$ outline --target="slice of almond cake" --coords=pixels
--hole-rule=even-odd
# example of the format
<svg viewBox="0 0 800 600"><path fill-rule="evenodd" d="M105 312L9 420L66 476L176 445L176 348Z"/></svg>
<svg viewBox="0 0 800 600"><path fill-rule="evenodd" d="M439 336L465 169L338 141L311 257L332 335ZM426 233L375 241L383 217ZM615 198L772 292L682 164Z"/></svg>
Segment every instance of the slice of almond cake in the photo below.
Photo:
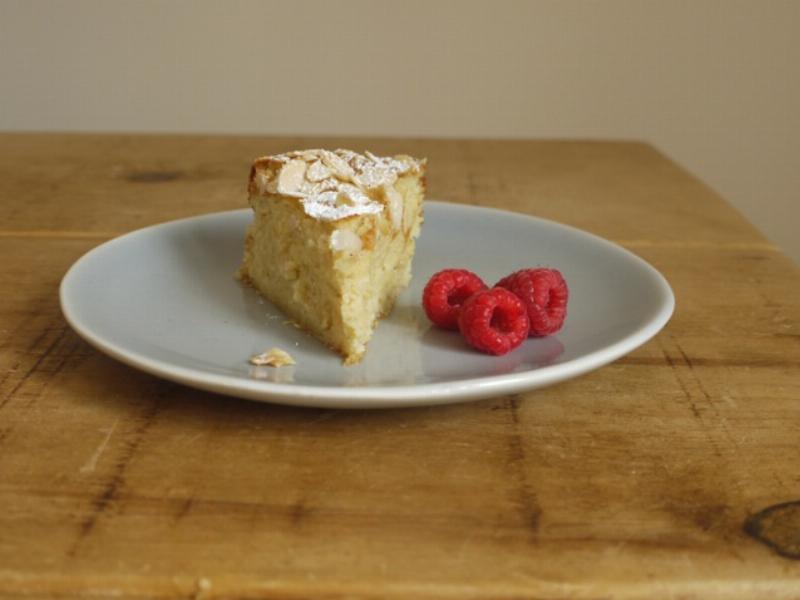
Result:
<svg viewBox="0 0 800 600"><path fill-rule="evenodd" d="M347 150L316 150L291 152L257 159L250 170L249 202L255 214L246 236L244 259L238 275L286 314L293 321L343 356L346 365L361 361L379 319L389 314L397 297L410 281L412 260L423 217L426 162L409 156L379 157L367 152L363 155Z"/></svg>

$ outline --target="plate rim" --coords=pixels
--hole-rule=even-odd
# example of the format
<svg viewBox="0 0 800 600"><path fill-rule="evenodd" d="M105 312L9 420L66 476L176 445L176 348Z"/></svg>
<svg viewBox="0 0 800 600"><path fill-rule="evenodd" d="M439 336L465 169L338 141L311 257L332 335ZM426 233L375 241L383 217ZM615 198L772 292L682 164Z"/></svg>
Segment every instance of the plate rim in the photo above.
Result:
<svg viewBox="0 0 800 600"><path fill-rule="evenodd" d="M588 231L547 219L502 209L425 199L425 207L436 206L443 209L477 213L488 211L517 219L527 220L589 238L632 261L647 274L659 292L661 302L653 316L644 324L614 343L569 361L521 372L429 383L379 386L333 386L297 384L245 379L239 376L213 373L190 367L172 364L120 346L103 338L82 322L70 297L70 286L86 263L129 238L156 229L182 226L192 221L212 220L237 213L252 212L246 208L202 214L158 223L131 231L106 241L88 251L75 261L62 278L59 288L59 297L62 313L73 330L88 343L105 354L127 365L159 377L196 388L257 401L276 402L289 405L334 408L379 408L447 404L528 391L581 375L606 365L639 347L655 336L669 321L676 307L674 294L666 278L649 263L628 249Z"/></svg>

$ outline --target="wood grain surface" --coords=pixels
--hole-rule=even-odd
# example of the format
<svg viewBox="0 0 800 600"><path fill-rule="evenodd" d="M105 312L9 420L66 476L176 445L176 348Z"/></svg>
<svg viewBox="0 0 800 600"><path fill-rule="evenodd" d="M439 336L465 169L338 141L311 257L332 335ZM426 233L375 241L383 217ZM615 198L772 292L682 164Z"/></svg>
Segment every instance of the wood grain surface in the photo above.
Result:
<svg viewBox="0 0 800 600"><path fill-rule="evenodd" d="M0 134L0 597L226 598L484 598L488 599L623 598L800 598L800 275L796 267L715 193L647 145L640 143ZM61 276L81 254L112 236L161 221L245 206L245 185L250 159L265 153L319 145L428 156L430 198L509 209L568 223L613 240L642 256L665 275L676 291L677 311L666 329L643 348L592 374L532 393L452 406L371 412L297 409L243 401L188 389L135 371L93 350L68 328L59 310L57 292Z"/></svg>

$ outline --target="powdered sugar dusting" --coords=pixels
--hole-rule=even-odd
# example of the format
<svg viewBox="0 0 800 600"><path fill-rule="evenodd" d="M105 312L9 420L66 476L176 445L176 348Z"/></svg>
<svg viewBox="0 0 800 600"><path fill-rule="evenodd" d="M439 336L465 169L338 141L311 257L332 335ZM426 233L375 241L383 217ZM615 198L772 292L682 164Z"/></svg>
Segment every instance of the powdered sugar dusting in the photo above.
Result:
<svg viewBox="0 0 800 600"><path fill-rule="evenodd" d="M313 149L297 151L261 158L256 163L265 163L270 167L265 171L257 171L254 176L256 188L261 193L280 193L298 198L308 215L321 220L337 220L356 215L375 214L383 211L385 203L380 201L385 195L381 188L394 184L398 177L410 172L419 173L424 165L424 161L405 156L389 157L379 157L369 152L362 154L342 149L334 150Z"/></svg>

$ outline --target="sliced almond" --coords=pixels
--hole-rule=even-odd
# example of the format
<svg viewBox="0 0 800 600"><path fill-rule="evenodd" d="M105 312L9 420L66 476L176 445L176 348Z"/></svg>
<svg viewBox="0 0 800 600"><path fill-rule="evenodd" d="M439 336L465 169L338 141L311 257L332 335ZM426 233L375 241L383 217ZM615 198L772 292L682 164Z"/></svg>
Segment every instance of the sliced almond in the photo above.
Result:
<svg viewBox="0 0 800 600"><path fill-rule="evenodd" d="M315 149L310 149L302 152L302 157L305 161L309 162L313 162L319 159L321 155L321 150Z"/></svg>
<svg viewBox="0 0 800 600"><path fill-rule="evenodd" d="M394 230L398 230L401 228L403 221L403 196L392 186L387 185L383 187L384 194L386 199L392 225Z"/></svg>
<svg viewBox="0 0 800 600"><path fill-rule="evenodd" d="M333 232L330 239L330 248L335 251L354 252L359 252L362 248L362 240L357 234L350 230L346 229L340 229Z"/></svg>
<svg viewBox="0 0 800 600"><path fill-rule="evenodd" d="M345 205L350 206L362 205L370 203L370 199L356 186L348 184L342 184L339 189L336 199L336 205L339 206Z"/></svg>
<svg viewBox="0 0 800 600"><path fill-rule="evenodd" d="M410 236L413 229L416 221L418 217L418 211L412 210L410 206L405 206L405 212L403 222L403 229L406 236Z"/></svg>
<svg viewBox="0 0 800 600"><path fill-rule="evenodd" d="M344 181L354 181L355 173L351 166L343 159L335 153L328 151L323 151L322 158L324 163L333 173L336 177Z"/></svg>
<svg viewBox="0 0 800 600"><path fill-rule="evenodd" d="M305 173L305 178L310 182L319 182L324 180L331 176L331 172L329 168L324 165L320 160L317 160L310 165Z"/></svg>
<svg viewBox="0 0 800 600"><path fill-rule="evenodd" d="M293 159L283 166L278 176L278 182L277 186L278 192L282 194L293 195L298 193L303 182L307 166L304 160L297 159Z"/></svg>
<svg viewBox="0 0 800 600"><path fill-rule="evenodd" d="M278 367L297 364L290 354L278 348L273 348L266 352L252 356L249 360L250 363L257 366L269 366Z"/></svg>

